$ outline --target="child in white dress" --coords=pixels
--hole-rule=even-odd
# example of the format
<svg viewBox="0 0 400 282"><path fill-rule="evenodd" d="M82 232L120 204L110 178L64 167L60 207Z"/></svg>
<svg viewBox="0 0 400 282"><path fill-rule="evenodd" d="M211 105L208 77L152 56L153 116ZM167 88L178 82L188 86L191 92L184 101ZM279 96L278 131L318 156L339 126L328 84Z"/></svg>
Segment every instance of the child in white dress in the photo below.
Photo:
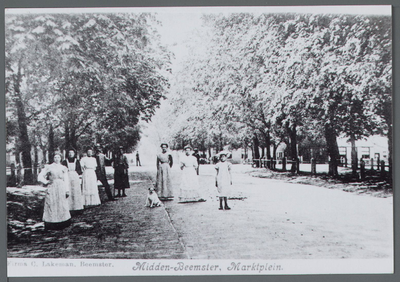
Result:
<svg viewBox="0 0 400 282"><path fill-rule="evenodd" d="M232 164L229 162L227 162L227 157L230 153L224 151L219 153L219 156L220 162L217 163L215 167L217 173L216 176L216 186L218 191L220 203L220 207L219 210L228 210L232 209L228 206L227 202L227 198L230 196L231 192L232 181L231 170ZM224 207L223 204L223 200L224 202Z"/></svg>

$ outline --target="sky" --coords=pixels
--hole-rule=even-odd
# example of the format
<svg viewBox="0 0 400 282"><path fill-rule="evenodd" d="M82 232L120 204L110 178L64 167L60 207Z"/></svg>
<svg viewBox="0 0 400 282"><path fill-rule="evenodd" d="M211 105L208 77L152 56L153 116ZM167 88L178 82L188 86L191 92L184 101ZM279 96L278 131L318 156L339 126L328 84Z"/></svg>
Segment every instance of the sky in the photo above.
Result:
<svg viewBox="0 0 400 282"><path fill-rule="evenodd" d="M169 47L169 49L175 53L177 60L178 60L186 55L187 51L184 44L185 40L192 34L195 29L201 27L202 22L200 13L194 13L176 12L172 13L166 12L158 12L156 18L162 22L162 26L157 28L159 32L162 37L162 42Z"/></svg>

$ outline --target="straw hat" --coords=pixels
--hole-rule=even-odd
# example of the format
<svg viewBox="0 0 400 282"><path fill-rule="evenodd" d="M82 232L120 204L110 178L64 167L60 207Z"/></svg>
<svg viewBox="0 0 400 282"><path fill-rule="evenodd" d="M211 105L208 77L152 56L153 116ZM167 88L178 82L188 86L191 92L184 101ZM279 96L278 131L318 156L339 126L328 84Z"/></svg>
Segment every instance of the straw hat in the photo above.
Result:
<svg viewBox="0 0 400 282"><path fill-rule="evenodd" d="M224 155L229 158L231 155L231 153L227 151L224 150L220 152L216 155L220 158L222 155Z"/></svg>
<svg viewBox="0 0 400 282"><path fill-rule="evenodd" d="M187 145L184 147L184 151L185 150L189 148L191 151L192 149L193 148L189 145Z"/></svg>

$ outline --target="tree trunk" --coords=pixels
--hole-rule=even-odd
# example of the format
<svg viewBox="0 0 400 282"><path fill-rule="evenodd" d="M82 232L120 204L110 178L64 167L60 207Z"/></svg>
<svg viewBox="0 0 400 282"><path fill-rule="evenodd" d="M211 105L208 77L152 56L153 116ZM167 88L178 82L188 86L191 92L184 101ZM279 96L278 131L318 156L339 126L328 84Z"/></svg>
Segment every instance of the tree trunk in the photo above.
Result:
<svg viewBox="0 0 400 282"><path fill-rule="evenodd" d="M334 129L330 124L326 124L325 127L325 136L327 148L327 151L330 158L329 165L329 175L336 177L338 176L338 166L339 152L338 148L337 141L336 133Z"/></svg>
<svg viewBox="0 0 400 282"><path fill-rule="evenodd" d="M47 152L46 148L41 147L42 155L43 156L42 161L40 167L41 168L43 168L47 161Z"/></svg>
<svg viewBox="0 0 400 282"><path fill-rule="evenodd" d="M18 149L15 153L16 163L19 164L21 163L20 155L20 151Z"/></svg>
<svg viewBox="0 0 400 282"><path fill-rule="evenodd" d="M21 59L19 62L17 75L14 78L14 87L18 121L19 130L20 148L19 148L22 153L22 163L24 170L24 184L26 185L33 184L32 160L31 155L31 144L29 140L27 124L28 121L26 115L21 95L20 88L22 78L21 69Z"/></svg>
<svg viewBox="0 0 400 282"><path fill-rule="evenodd" d="M286 138L284 141L284 142L286 146L284 152L284 157L289 158L290 160L291 156L290 145L290 141L289 139L291 138Z"/></svg>
<svg viewBox="0 0 400 282"><path fill-rule="evenodd" d="M267 159L271 159L271 144L270 135L268 131L267 133L266 145L267 153L266 151L267 157Z"/></svg>
<svg viewBox="0 0 400 282"><path fill-rule="evenodd" d="M289 127L290 143L290 148L292 165L291 168L291 173L296 173L297 169L297 160L298 156L297 151L297 142L296 125L294 124L290 129Z"/></svg>
<svg viewBox="0 0 400 282"><path fill-rule="evenodd" d="M262 157L263 159L267 159L268 161L265 162L266 167L270 169L271 169L272 165L271 167L271 143L269 131L260 130L264 137L265 141L265 147L263 147L263 152Z"/></svg>
<svg viewBox="0 0 400 282"><path fill-rule="evenodd" d="M67 149L67 150L71 148L76 150L78 149L77 146L78 137L76 133L77 130L75 120L75 116L72 112L70 115L69 128L68 127L69 138L69 146L65 148Z"/></svg>
<svg viewBox="0 0 400 282"><path fill-rule="evenodd" d="M37 146L34 146L34 181L37 182L38 171L39 161L38 154L38 150Z"/></svg>
<svg viewBox="0 0 400 282"><path fill-rule="evenodd" d="M271 168L275 170L276 168L277 156L276 158L277 145L274 143L272 143L273 147L273 153L271 165Z"/></svg>
<svg viewBox="0 0 400 282"><path fill-rule="evenodd" d="M223 137L221 132L219 136L219 141L220 151L222 151L224 146L223 143Z"/></svg>
<svg viewBox="0 0 400 282"><path fill-rule="evenodd" d="M259 160L260 159L259 146L259 140L256 134L254 134L253 141L253 159L255 159ZM259 161L256 162L256 167L259 167L260 165Z"/></svg>
<svg viewBox="0 0 400 282"><path fill-rule="evenodd" d="M354 135L352 135L350 136L351 150L351 161L352 173L353 177L357 176L358 163L358 159L357 150L355 143L355 139Z"/></svg>
<svg viewBox="0 0 400 282"><path fill-rule="evenodd" d="M50 124L49 135L49 163L52 163L54 158L55 149L54 138L54 132L52 124Z"/></svg>
<svg viewBox="0 0 400 282"><path fill-rule="evenodd" d="M70 134L69 121L66 121L65 124L65 131L64 135L65 141L65 149L67 150L71 147Z"/></svg>
<svg viewBox="0 0 400 282"><path fill-rule="evenodd" d="M65 148L67 150L71 149L78 150L77 145L78 138L76 134L76 127L74 117L71 113L69 116L69 120L65 123Z"/></svg>
<svg viewBox="0 0 400 282"><path fill-rule="evenodd" d="M268 159L272 158L271 157L271 152L270 148L271 144L270 138L269 131L260 130L260 131L263 135L265 140L265 147L263 147L263 153L262 157L264 157L264 156ZM264 149L266 149L266 153L264 153Z"/></svg>
<svg viewBox="0 0 400 282"><path fill-rule="evenodd" d="M78 149L77 146L78 137L76 135L76 130L74 127L71 131L70 140L70 145L73 149L77 150Z"/></svg>

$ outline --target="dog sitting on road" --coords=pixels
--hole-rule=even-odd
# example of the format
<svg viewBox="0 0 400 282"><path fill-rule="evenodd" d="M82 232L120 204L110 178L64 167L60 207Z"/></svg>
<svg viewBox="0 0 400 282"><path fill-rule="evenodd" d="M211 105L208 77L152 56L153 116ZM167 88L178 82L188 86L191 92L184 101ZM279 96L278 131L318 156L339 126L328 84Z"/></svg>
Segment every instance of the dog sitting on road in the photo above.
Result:
<svg viewBox="0 0 400 282"><path fill-rule="evenodd" d="M158 197L156 191L155 193L154 187L150 187L149 190L146 201L146 205L144 206L152 208L153 207L157 207L161 206L161 202Z"/></svg>

